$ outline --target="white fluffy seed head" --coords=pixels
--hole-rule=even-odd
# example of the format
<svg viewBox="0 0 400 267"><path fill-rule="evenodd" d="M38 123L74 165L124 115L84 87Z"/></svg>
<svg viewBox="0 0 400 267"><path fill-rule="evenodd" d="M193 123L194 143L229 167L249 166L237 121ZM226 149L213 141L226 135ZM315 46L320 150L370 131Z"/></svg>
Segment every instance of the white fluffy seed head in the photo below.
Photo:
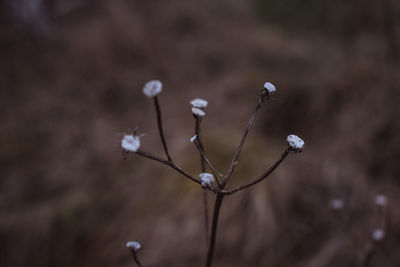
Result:
<svg viewBox="0 0 400 267"><path fill-rule="evenodd" d="M152 80L152 81L147 82L143 88L143 91L144 95L148 97L148 98L152 98L161 93L162 89L162 84L160 81L156 80Z"/></svg>
<svg viewBox="0 0 400 267"><path fill-rule="evenodd" d="M194 135L194 136L190 138L190 140L192 143L196 140L197 136L198 135Z"/></svg>
<svg viewBox="0 0 400 267"><path fill-rule="evenodd" d="M375 201L376 205L381 206L386 206L387 202L387 198L386 196L382 194L378 194L377 196L376 194Z"/></svg>
<svg viewBox="0 0 400 267"><path fill-rule="evenodd" d="M372 233L372 239L375 241L380 241L384 239L385 235L385 231L383 229L377 228L378 229L374 229Z"/></svg>
<svg viewBox="0 0 400 267"><path fill-rule="evenodd" d="M264 87L264 89L269 93L267 94L271 94L276 91L276 90L275 86L271 83L269 82L265 82Z"/></svg>
<svg viewBox="0 0 400 267"><path fill-rule="evenodd" d="M129 249L130 249L135 252L139 251L142 247L140 243L137 241L130 241L126 243L126 247Z"/></svg>
<svg viewBox="0 0 400 267"><path fill-rule="evenodd" d="M207 188L205 187L210 187L212 186L214 182L214 178L212 174L208 173L202 173L198 176L201 178L201 183L202 187Z"/></svg>
<svg viewBox="0 0 400 267"><path fill-rule="evenodd" d="M344 201L342 199L338 198L337 199L333 199L330 201L330 205L331 209L335 210L339 210L343 208L344 204Z"/></svg>
<svg viewBox="0 0 400 267"><path fill-rule="evenodd" d="M121 146L124 150L132 152L136 152L140 146L140 138L139 136L129 135L124 135L124 136L121 141Z"/></svg>
<svg viewBox="0 0 400 267"><path fill-rule="evenodd" d="M191 110L194 115L201 117L205 116L205 112L201 109L193 107L192 106Z"/></svg>
<svg viewBox="0 0 400 267"><path fill-rule="evenodd" d="M207 107L208 103L209 102L203 99L197 98L190 101L191 106L195 108L203 108Z"/></svg>
<svg viewBox="0 0 400 267"><path fill-rule="evenodd" d="M302 139L295 135L289 135L286 140L290 148L294 151L301 152L303 148L305 143L304 142Z"/></svg>

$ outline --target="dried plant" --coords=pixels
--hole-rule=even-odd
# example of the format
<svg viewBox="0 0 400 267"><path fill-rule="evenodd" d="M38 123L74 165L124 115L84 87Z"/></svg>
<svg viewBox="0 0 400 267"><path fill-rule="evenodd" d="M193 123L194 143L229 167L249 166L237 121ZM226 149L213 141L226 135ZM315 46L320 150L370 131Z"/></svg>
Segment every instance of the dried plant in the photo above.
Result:
<svg viewBox="0 0 400 267"><path fill-rule="evenodd" d="M166 159L158 157L140 150L140 137L136 133L124 135L121 142L121 146L125 157L132 153L152 160L168 166L192 181L200 185L203 190L205 222L205 229L206 239L208 243L208 251L205 265L208 267L212 265L217 234L219 216L224 197L229 196L255 185L267 178L285 159L289 154L301 152L304 146L304 141L295 135L289 135L286 140L288 145L283 152L279 159L262 174L248 183L232 189L227 188L230 179L236 168L240 154L248 134L252 127L257 114L265 99L269 99L276 90L275 86L269 82L265 83L253 112L247 124L228 170L224 175L218 173L206 154L202 140L201 131L201 122L205 114L204 109L208 106L208 101L198 98L194 99L190 103L193 116L195 121L194 134L190 141L195 144L200 155L202 172L199 174L198 178L190 174L176 164L169 153L167 143L164 136L162 114L159 103L158 96L162 90L162 83L159 81L150 81L143 87L143 93L154 102L157 118L157 124ZM208 222L207 198L207 191L211 191L215 196L215 201L210 232ZM136 241L129 241L126 246L131 250L135 262L141 266L136 253L141 249L141 245ZM212 173L206 172L207 166Z"/></svg>

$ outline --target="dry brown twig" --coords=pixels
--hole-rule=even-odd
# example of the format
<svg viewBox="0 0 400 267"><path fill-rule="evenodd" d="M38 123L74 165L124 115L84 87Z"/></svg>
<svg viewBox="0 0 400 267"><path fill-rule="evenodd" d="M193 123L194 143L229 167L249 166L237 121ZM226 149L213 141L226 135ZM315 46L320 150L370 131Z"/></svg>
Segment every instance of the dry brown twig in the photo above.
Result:
<svg viewBox="0 0 400 267"><path fill-rule="evenodd" d="M154 101L157 117L157 124L162 145L167 159L161 158L140 150L140 137L135 134L125 134L121 142L121 147L125 153L132 153L166 165L175 170L185 177L196 183L201 185L203 189L206 239L208 243L208 249L205 267L210 267L213 262L220 210L225 196L232 195L255 185L269 177L273 172L286 158L290 153L298 153L302 151L304 145L304 141L295 135L289 135L286 140L288 145L279 159L269 168L262 174L248 183L230 190L226 189L229 181L236 167L241 152L247 137L254 123L256 116L264 101L270 97L275 91L275 86L268 82L265 83L253 112L244 131L229 168L225 175L223 175L221 182L219 179L219 174L211 162L206 155L202 138L200 125L202 120L205 115L204 109L208 105L207 101L198 98L191 101L191 110L195 120L195 135L189 140L195 144L200 156L201 168L201 172L198 178L188 173L183 169L175 164L169 152L163 129L162 114L158 99L158 95L162 90L162 85L160 81L149 81L143 89L143 93L148 97ZM215 201L212 220L211 233L209 232L208 221L207 196L207 190L215 194ZM135 261L139 267L141 266L136 254L141 247L139 243L139 249L132 249L133 245L130 248ZM206 173L206 168L209 168L212 173Z"/></svg>

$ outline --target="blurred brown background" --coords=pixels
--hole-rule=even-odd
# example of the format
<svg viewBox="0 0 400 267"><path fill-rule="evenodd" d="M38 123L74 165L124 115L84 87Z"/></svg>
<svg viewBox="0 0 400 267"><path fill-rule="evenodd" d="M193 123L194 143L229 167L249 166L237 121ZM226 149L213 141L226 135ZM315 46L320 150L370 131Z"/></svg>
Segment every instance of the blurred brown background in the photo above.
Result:
<svg viewBox="0 0 400 267"><path fill-rule="evenodd" d="M164 166L138 157L123 160L119 146L122 134L138 125L142 138L142 149L163 156L152 104L141 92L144 82L159 78L165 86L160 98L164 115L165 129L172 156L192 174L199 173L199 157L189 139L193 134L193 122L188 103L194 96L209 100L203 125L205 146L210 158L221 172L226 171L241 134L264 82L269 80L278 87L272 100L265 102L246 144L231 186L241 184L259 174L275 161L286 146L285 139L288 134L297 134L305 140L306 148L302 154L290 156L268 180L249 190L227 198L222 209L215 262L215 266L400 266L400 185L399 92L400 4L397 0L371 1L264 0L146 1L126 0L104 1L76 0L3 0L0 5L0 111L1 116L0 237L0 266L134 266L125 245L127 240L140 240L145 247L140 256L145 266L204 266L205 247L201 191L199 187ZM373 241L373 229L383 229L385 234L381 241ZM388 200L384 207L375 204L376 194L383 194Z"/></svg>

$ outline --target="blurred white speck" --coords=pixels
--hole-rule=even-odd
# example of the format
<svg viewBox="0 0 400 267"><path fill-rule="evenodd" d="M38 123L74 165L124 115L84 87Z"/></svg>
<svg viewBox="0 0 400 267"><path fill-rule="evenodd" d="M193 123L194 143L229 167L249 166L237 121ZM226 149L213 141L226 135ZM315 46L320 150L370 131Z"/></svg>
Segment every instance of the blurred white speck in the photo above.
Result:
<svg viewBox="0 0 400 267"><path fill-rule="evenodd" d="M197 135L194 135L194 136L190 138L190 141L193 143L197 137Z"/></svg>
<svg viewBox="0 0 400 267"><path fill-rule="evenodd" d="M377 196L376 194L375 201L376 205L381 206L386 206L387 202L387 198L386 196L382 194L378 194Z"/></svg>
<svg viewBox="0 0 400 267"><path fill-rule="evenodd" d="M372 233L372 239L376 241L380 241L384 239L385 235L385 231L383 229L377 228L378 229L374 229Z"/></svg>
<svg viewBox="0 0 400 267"><path fill-rule="evenodd" d="M331 209L338 210L342 209L344 205L344 201L341 199L332 199L329 204L331 208Z"/></svg>

